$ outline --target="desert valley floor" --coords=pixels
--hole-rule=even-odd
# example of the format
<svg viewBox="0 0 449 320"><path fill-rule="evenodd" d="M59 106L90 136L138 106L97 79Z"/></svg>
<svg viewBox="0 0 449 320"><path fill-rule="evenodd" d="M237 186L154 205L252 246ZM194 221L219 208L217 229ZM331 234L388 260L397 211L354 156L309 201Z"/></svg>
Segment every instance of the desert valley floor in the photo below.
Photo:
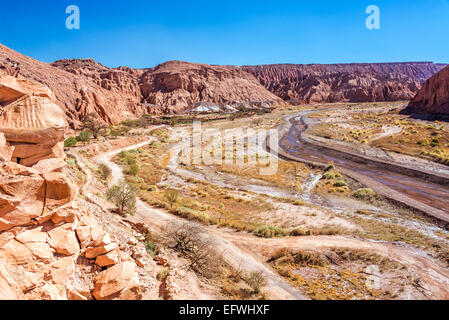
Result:
<svg viewBox="0 0 449 320"><path fill-rule="evenodd" d="M180 158L185 136L191 135L192 125L182 123L182 116L168 124L140 126L138 121L128 121L110 129L126 131L126 137L106 138L70 149L68 161L81 189L81 197L91 205L115 210L105 199L108 187L119 184L123 178L138 191L139 198L134 216L121 217L113 212L101 217L107 230L117 238L123 237L121 229L125 226L146 225L145 233L136 231L133 236L143 243L155 262L146 265L144 298L201 299L449 299L449 234L447 230L449 215L445 204L449 198L448 180L449 130L447 123L416 120L400 114L405 103L366 103L354 105L336 104L297 107L286 106L269 113L227 120L204 116L202 129L239 130L248 133L240 137L246 151L244 162L239 164L193 164ZM249 164L250 157L259 156L261 151L251 147L256 137L251 129L277 129L279 139L273 145L267 133L264 153L267 158L277 156L279 170L271 175L261 175L259 169L267 164ZM223 147L212 140L202 139L203 150L213 153Z"/></svg>

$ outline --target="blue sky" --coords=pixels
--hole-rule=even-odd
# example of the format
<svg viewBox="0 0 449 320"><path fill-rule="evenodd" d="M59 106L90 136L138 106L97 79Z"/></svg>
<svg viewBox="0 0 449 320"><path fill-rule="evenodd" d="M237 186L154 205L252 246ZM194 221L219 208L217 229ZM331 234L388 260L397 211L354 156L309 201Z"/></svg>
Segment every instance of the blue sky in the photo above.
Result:
<svg viewBox="0 0 449 320"><path fill-rule="evenodd" d="M283 63L339 63L362 62L430 61L449 63L449 0L407 1L385 1L381 0L361 1L243 0L239 1L229 0L218 1L188 0L181 1L123 0L41 0L37 1L21 0L10 1L2 0L0 15L0 43L39 60L49 62L64 58L92 58L110 67L125 65L138 68L151 67L168 60L181 60L214 64L232 64L237 65ZM73 4L78 5L81 11L81 30L70 30L65 29L66 7ZM381 12L381 30L369 30L365 27L366 7L372 4L377 5Z"/></svg>

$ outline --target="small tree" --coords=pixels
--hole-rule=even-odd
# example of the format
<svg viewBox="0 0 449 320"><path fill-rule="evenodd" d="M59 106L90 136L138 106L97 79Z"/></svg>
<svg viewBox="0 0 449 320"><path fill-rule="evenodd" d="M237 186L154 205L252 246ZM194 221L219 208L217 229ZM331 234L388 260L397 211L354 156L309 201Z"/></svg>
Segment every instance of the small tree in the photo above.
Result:
<svg viewBox="0 0 449 320"><path fill-rule="evenodd" d="M170 248L182 254L189 262L188 269L196 272L204 276L210 275L211 273L216 272L218 265L221 260L215 250L213 243L210 238L204 236L202 230L198 226L187 223L182 224L176 224L169 227L167 237L166 245Z"/></svg>
<svg viewBox="0 0 449 320"><path fill-rule="evenodd" d="M79 135L76 139L79 141L84 143L85 144L90 141L91 137L91 133L87 131L84 131L79 134Z"/></svg>
<svg viewBox="0 0 449 320"><path fill-rule="evenodd" d="M114 186L109 189L106 195L108 200L112 202L117 206L119 214L123 216L128 215L126 214L133 215L136 209L137 196L137 192L135 188L129 185L126 181L123 180L119 182L119 184Z"/></svg>
<svg viewBox="0 0 449 320"><path fill-rule="evenodd" d="M179 194L177 190L169 190L165 192L165 197L170 204L171 208L173 208L173 205L178 202Z"/></svg>
<svg viewBox="0 0 449 320"><path fill-rule="evenodd" d="M70 148L75 147L78 142L78 140L74 137L70 137L64 141L64 147L66 148Z"/></svg>
<svg viewBox="0 0 449 320"><path fill-rule="evenodd" d="M84 118L82 122L83 124L83 129L84 129L90 132L94 138L95 139L97 139L100 132L106 128L106 126L101 122L96 119L96 114L92 113L90 114L89 114Z"/></svg>

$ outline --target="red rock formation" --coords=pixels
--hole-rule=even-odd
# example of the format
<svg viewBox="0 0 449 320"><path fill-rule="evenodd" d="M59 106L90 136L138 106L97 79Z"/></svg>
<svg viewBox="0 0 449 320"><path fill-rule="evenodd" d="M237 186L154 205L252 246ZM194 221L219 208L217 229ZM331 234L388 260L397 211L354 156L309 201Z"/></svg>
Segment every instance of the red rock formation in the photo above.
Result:
<svg viewBox="0 0 449 320"><path fill-rule="evenodd" d="M102 119L109 123L116 123L126 119L138 117L149 111L148 107L141 103L140 91L135 79L128 77L129 69L123 68L110 70L89 60L74 61L59 61L53 66L27 57L0 44L0 74L15 76L19 74L24 77L44 84L52 90L56 97L57 103L66 115L69 122L73 125L78 124L80 119L91 113L96 113Z"/></svg>
<svg viewBox="0 0 449 320"><path fill-rule="evenodd" d="M175 61L170 61L150 69L136 70L126 67L108 68L90 59L80 60L62 60L49 64L37 61L0 45L0 75L21 76L45 84L55 95L57 104L62 108L71 126L77 126L86 115L93 113L108 123L117 123L126 119L139 117L146 113L172 113L185 110L200 102L205 102L230 104L238 102L259 101L283 101L278 98L299 103L342 102L358 102L404 100L412 98L419 89L422 83L444 66L430 63L351 64L327 65L277 65L244 67L226 66L215 66Z"/></svg>
<svg viewBox="0 0 449 320"><path fill-rule="evenodd" d="M396 63L374 64L347 64L325 65L292 65L288 64L259 66L246 66L242 69L252 74L269 90L285 100L301 103L346 102L363 102L407 100L413 97L424 81L440 70L444 66L425 62L423 63Z"/></svg>
<svg viewBox="0 0 449 320"><path fill-rule="evenodd" d="M405 111L406 113L410 113L448 117L449 115L449 66L448 66L428 80L410 103L408 107Z"/></svg>
<svg viewBox="0 0 449 320"><path fill-rule="evenodd" d="M95 297L103 299L138 299L142 298L140 280L135 260L127 253L119 249L118 241L102 229L93 225L101 214L95 207L88 206L78 198L78 188L70 178L70 173L65 162L57 157L53 149L63 138L67 123L61 109L52 102L55 98L52 92L43 85L19 76L17 78L4 74L0 78L0 300L18 299L49 300L69 299L74 300L92 300L95 286ZM91 257L89 251L99 253ZM27 167L16 162L22 163L32 167ZM102 268L109 268L102 272Z"/></svg>
<svg viewBox="0 0 449 320"><path fill-rule="evenodd" d="M0 80L0 130L4 135L8 143L14 147L13 154L13 161L29 166L36 164L39 160L58 157L64 157L62 149L62 142L64 138L64 133L68 126L62 111L54 102L56 99L51 91L46 87L36 82L19 77L3 76Z"/></svg>
<svg viewBox="0 0 449 320"><path fill-rule="evenodd" d="M228 66L213 66L202 64L196 64L179 61L170 61L151 69L146 70L143 74L140 80L140 84L145 101L151 104L165 106L165 112L177 111L184 110L196 103L201 102L226 103L230 104L249 101L281 101L278 97L274 95L267 90L251 75L243 71L240 67Z"/></svg>

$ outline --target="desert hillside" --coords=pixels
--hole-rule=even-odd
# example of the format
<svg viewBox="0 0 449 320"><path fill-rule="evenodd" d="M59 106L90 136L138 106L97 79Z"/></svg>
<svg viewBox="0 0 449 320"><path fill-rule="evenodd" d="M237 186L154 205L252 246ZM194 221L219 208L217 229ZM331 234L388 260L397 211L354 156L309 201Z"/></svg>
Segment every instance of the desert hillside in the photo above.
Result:
<svg viewBox="0 0 449 320"><path fill-rule="evenodd" d="M291 101L299 103L348 102L376 102L406 100L412 99L423 83L434 74L445 66L429 62L411 63L389 63L355 64L313 65L299 65L289 64L254 66L244 66L244 70L252 74L269 90L286 101Z"/></svg>
<svg viewBox="0 0 449 320"><path fill-rule="evenodd" d="M126 119L139 117L146 113L160 114L182 112L201 102L235 105L244 102L263 102L280 103L284 100L300 103L347 102L372 102L406 100L413 98L425 81L445 66L428 62L418 63L311 65L279 65L238 67L234 66L216 66L176 61L169 61L153 68L137 70L127 67L109 68L90 59L60 60L50 64L38 61L0 45L0 69L2 73L12 76L19 75L46 85L54 94L56 103L60 106L72 127L89 114L94 113L107 123L115 124Z"/></svg>
<svg viewBox="0 0 449 320"><path fill-rule="evenodd" d="M449 66L436 74L426 82L416 96L410 103L405 112L411 113L444 116L449 116Z"/></svg>

